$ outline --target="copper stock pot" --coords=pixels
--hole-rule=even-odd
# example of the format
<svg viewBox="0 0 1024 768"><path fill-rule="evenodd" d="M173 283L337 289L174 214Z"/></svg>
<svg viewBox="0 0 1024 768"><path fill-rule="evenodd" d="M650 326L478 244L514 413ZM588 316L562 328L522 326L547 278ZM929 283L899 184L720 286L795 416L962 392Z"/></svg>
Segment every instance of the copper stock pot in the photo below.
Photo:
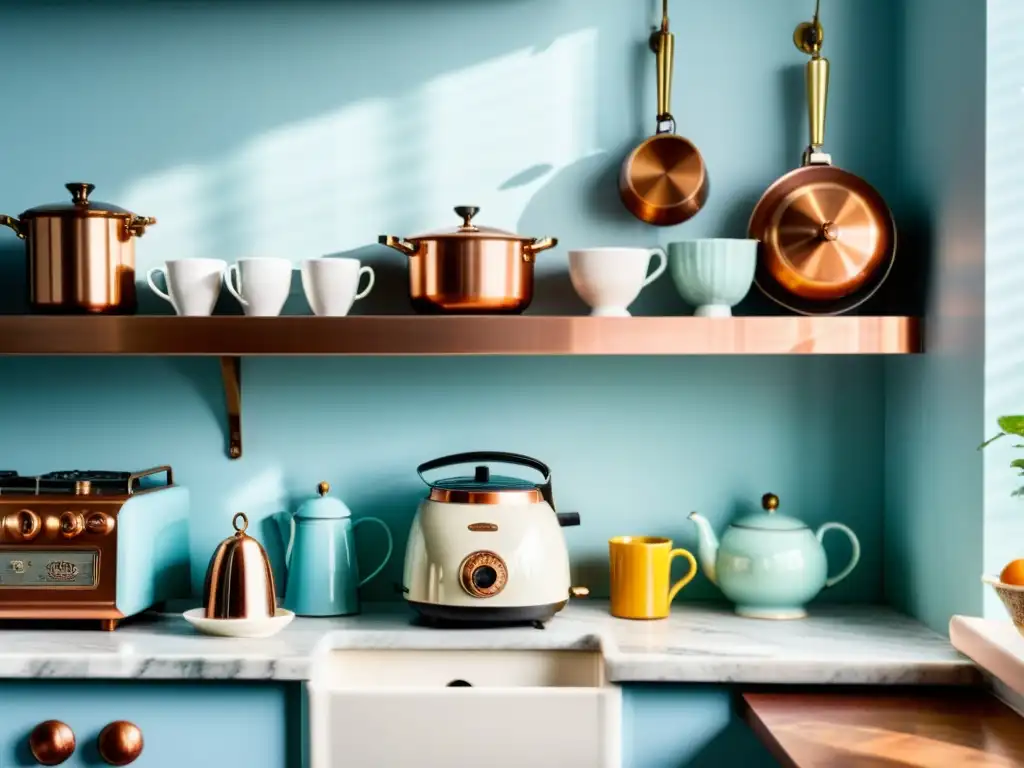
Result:
<svg viewBox="0 0 1024 768"><path fill-rule="evenodd" d="M0 215L0 225L7 226L26 242L30 307L36 311L54 313L90 313L131 314L136 311L135 264L134 241L157 219L137 215L119 207L88 199L95 186L89 183L76 182L65 185L72 197L71 202L45 205L27 210L18 217Z"/></svg>
<svg viewBox="0 0 1024 768"><path fill-rule="evenodd" d="M476 225L471 221L480 208L460 205L453 210L463 219L462 225L408 238L381 235L378 242L409 256L410 291L413 308L420 313L483 313L514 314L523 312L533 300L534 264L536 254L557 245L557 240L551 237L537 238L525 237L498 229Z"/></svg>

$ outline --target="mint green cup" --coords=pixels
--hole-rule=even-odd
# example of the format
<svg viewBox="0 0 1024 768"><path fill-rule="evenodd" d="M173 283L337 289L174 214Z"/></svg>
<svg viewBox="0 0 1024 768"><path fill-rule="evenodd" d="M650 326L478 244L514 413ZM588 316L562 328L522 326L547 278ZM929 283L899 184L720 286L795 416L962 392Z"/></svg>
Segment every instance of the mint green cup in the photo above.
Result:
<svg viewBox="0 0 1024 768"><path fill-rule="evenodd" d="M757 258L758 241L751 239L702 239L689 241L674 242L668 245L670 269L676 288L687 303L695 307L695 317L731 317L733 307L747 295L753 283Z"/></svg>

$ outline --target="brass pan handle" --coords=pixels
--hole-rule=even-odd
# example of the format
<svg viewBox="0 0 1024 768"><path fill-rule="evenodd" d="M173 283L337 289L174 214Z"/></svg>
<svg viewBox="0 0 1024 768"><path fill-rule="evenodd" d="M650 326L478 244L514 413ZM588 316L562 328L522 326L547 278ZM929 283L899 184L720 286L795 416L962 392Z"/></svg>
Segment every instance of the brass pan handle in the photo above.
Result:
<svg viewBox="0 0 1024 768"><path fill-rule="evenodd" d="M669 32L667 15L663 20L662 27L655 35L658 44L656 51L658 115L659 129L660 134L662 124L671 121L674 131L674 119L671 113L671 94L674 65L674 35Z"/></svg>
<svg viewBox="0 0 1024 768"><path fill-rule="evenodd" d="M811 57L805 68L809 123L809 145L805 160L806 164L811 154L821 152L824 145L830 64L828 60L820 55L824 37L824 29L819 20L820 0L817 0L813 19L809 22L801 22L796 28L793 35L794 43L798 49Z"/></svg>
<svg viewBox="0 0 1024 768"><path fill-rule="evenodd" d="M810 139L810 147L812 152L820 152L824 144L830 67L828 59L819 56L810 58L806 66L806 77L809 117Z"/></svg>

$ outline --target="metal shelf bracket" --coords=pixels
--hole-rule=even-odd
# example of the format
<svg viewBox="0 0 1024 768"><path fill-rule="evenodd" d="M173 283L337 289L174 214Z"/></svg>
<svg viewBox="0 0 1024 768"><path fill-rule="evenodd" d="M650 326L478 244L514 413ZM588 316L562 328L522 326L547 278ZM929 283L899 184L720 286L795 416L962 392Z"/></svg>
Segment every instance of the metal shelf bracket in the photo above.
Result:
<svg viewBox="0 0 1024 768"><path fill-rule="evenodd" d="M230 459L239 459L242 455L241 418L241 358L237 356L220 357L221 371L225 396L228 435L228 455Z"/></svg>

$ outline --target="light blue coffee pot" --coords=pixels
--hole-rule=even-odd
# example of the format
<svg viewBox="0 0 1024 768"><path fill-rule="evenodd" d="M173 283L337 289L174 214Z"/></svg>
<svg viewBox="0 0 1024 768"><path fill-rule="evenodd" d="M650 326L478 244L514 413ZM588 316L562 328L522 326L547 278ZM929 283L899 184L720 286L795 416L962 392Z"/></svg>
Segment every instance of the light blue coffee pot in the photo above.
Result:
<svg viewBox="0 0 1024 768"><path fill-rule="evenodd" d="M318 496L302 503L291 519L287 539L286 559L287 575L284 607L298 615L316 617L349 615L359 613L358 589L380 573L391 557L393 544L391 532L383 521L374 517L364 517L352 522L350 510L341 500L328 496L330 485L322 481L318 487ZM360 580L354 541L354 529L368 521L381 525L387 537L387 552L382 562L370 573Z"/></svg>
<svg viewBox="0 0 1024 768"><path fill-rule="evenodd" d="M735 604L735 612L743 616L766 619L794 619L806 616L805 605L823 590L839 583L853 571L860 558L860 543L852 530L837 522L825 523L814 531L798 519L777 513L779 498L770 492L762 497L763 512L747 516L731 523L719 544L709 521L695 512L689 516L699 530L698 559L707 578L718 586L726 597ZM828 577L828 562L821 539L830 530L840 531L849 538L852 555L845 567L833 576Z"/></svg>

